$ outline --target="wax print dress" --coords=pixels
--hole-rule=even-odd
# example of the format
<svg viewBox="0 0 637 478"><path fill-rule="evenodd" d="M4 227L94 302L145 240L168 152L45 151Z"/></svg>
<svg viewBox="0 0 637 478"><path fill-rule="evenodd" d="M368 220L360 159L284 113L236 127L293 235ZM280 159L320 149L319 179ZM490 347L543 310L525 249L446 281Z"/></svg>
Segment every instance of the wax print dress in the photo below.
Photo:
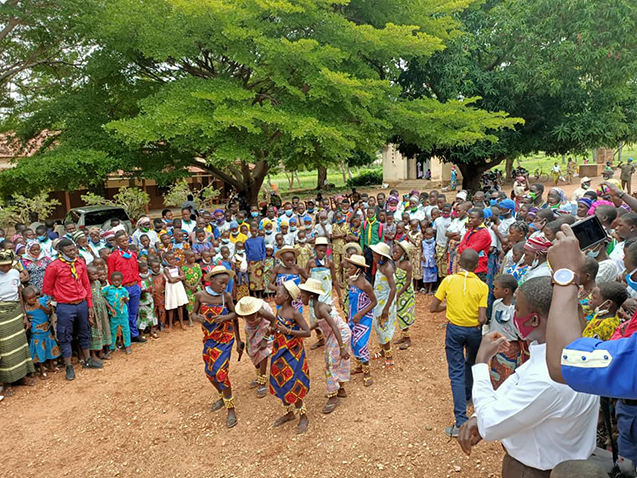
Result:
<svg viewBox="0 0 637 478"><path fill-rule="evenodd" d="M113 351L115 348L118 327L121 328L122 339L126 348L130 347L131 341L129 320L128 319L128 305L126 299L129 299L129 294L126 288L122 286L116 287L109 285L102 289L102 293L111 310L109 310L110 320L111 335L113 342L110 347Z"/></svg>
<svg viewBox="0 0 637 478"><path fill-rule="evenodd" d="M307 244L298 244L294 247L299 251L297 258L297 262L298 266L304 269L308 263L311 259L313 254L313 249L311 245L306 243Z"/></svg>
<svg viewBox="0 0 637 478"><path fill-rule="evenodd" d="M267 284L269 284L271 280L272 274L273 269L275 265L275 258L272 256L269 257L267 255L263 262L263 271L264 283L266 286L266 290L265 288L266 293L271 292L267 290Z"/></svg>
<svg viewBox="0 0 637 478"><path fill-rule="evenodd" d="M325 357L327 393L337 392L340 388L340 383L349 381L350 377L350 360L342 360L339 344L332 328L325 320L322 319L317 322L325 337ZM338 312L335 307L331 308L330 316L339 330L342 342L349 348L352 334L350 329Z"/></svg>
<svg viewBox="0 0 637 478"><path fill-rule="evenodd" d="M230 387L229 372L229 366L233 344L235 340L233 320L225 321L219 324L215 322L215 317L228 314L228 309L225 304L225 293L222 304L201 304L200 308L200 312L204 317L204 321L202 325L203 336L203 358L205 365L205 372L207 377L220 392Z"/></svg>
<svg viewBox="0 0 637 478"><path fill-rule="evenodd" d="M200 283L203 274L200 264L195 264L191 266L186 265L182 266L182 270L186 278L184 282L184 286L188 299L187 309L189 314L193 314L192 313L194 309L195 294L200 290L198 286L194 291L190 288Z"/></svg>
<svg viewBox="0 0 637 478"><path fill-rule="evenodd" d="M283 401L284 405L294 404L299 400L303 400L310 389L310 376L302 338L275 332L272 353L269 386L269 392ZM294 320L277 315L277 323L283 327L297 331L301 329Z"/></svg>
<svg viewBox="0 0 637 478"><path fill-rule="evenodd" d="M301 282L301 278L299 274L290 274L278 273L275 284L280 287L284 282L291 280L298 286ZM293 300L292 305L303 315L303 303L299 300ZM277 306L277 310L281 307Z"/></svg>
<svg viewBox="0 0 637 478"><path fill-rule="evenodd" d="M157 316L155 312L152 287L153 287L153 276L148 276L142 279L142 292L140 297L137 324L138 330L143 331L150 327L157 326L158 322Z"/></svg>
<svg viewBox="0 0 637 478"><path fill-rule="evenodd" d="M310 277L319 281L324 292L323 294L319 296L319 301L331 305L333 300L332 293L332 282L331 269L327 265L327 260L325 257L321 262L316 258L312 258L313 266L310 270ZM316 319L314 311L314 308L310 308L310 325L314 325L316 323Z"/></svg>
<svg viewBox="0 0 637 478"><path fill-rule="evenodd" d="M413 279L418 280L423 279L422 258L422 251L421 246L423 239L423 234L419 231L410 231L408 234L410 241L414 246L411 258L412 262L412 275Z"/></svg>
<svg viewBox="0 0 637 478"><path fill-rule="evenodd" d="M401 330L405 330L412 326L415 321L415 292L413 286L413 280L407 287L407 288L397 300L397 312L398 324ZM399 291L406 285L407 277L407 272L403 269L396 267L396 290Z"/></svg>
<svg viewBox="0 0 637 478"><path fill-rule="evenodd" d="M374 317L373 324L377 334L378 339L380 346L390 342L394 335L397 312L396 301L391 304L386 322L381 324L381 317L384 309L389 299L390 293L390 287L387 277L381 271L379 266L376 272L374 283L374 291L378 302L374 310Z"/></svg>
<svg viewBox="0 0 637 478"><path fill-rule="evenodd" d="M255 315L255 319L251 320L246 319L245 328L246 336L247 352L251 360L255 366L258 366L261 362L272 354L273 339L271 338L267 342L267 346L262 349L260 347L261 341L269 335L268 330L271 323L266 319ZM268 304L264 302L262 308L268 312L273 313L272 309Z"/></svg>
<svg viewBox="0 0 637 478"><path fill-rule="evenodd" d="M91 337L90 350L97 351L102 350L104 346L109 346L113 343L108 312L105 299L102 293L102 284L98 279L91 283L92 298L95 324L91 328Z"/></svg>
<svg viewBox="0 0 637 478"><path fill-rule="evenodd" d="M355 358L363 362L369 362L370 355L369 348L369 343L373 319L373 310L367 313L358 323L354 323L353 319L356 314L370 305L371 300L365 291L353 285L349 285L349 316L348 318L349 326L352 332L351 339L352 352Z"/></svg>
<svg viewBox="0 0 637 478"><path fill-rule="evenodd" d="M29 310L26 311L28 318L31 323L31 335L29 345L31 356L34 363L44 363L45 361L55 359L61 355L58 345L53 336L52 328L50 322L50 317L40 308L31 311ZM41 306L45 308L49 297L44 295L38 301Z"/></svg>

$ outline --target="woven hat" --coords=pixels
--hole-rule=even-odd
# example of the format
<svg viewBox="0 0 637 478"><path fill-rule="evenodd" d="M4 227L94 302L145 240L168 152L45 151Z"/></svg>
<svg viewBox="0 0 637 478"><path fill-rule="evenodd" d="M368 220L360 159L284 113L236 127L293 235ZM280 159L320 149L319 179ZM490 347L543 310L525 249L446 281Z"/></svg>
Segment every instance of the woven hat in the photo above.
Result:
<svg viewBox="0 0 637 478"><path fill-rule="evenodd" d="M232 279L235 275L235 273L231 270L226 269L224 266L218 265L220 266L216 266L208 272L204 278L206 281L210 281L212 277L222 274L228 274Z"/></svg>
<svg viewBox="0 0 637 478"><path fill-rule="evenodd" d="M236 303L235 310L236 314L243 317L252 315L256 313L260 310L263 305L263 300L255 297L245 296Z"/></svg>
<svg viewBox="0 0 637 478"><path fill-rule="evenodd" d="M405 240L401 241L400 240L397 244L404 250L407 255L410 255L413 251L414 248L412 244Z"/></svg>
<svg viewBox="0 0 637 478"><path fill-rule="evenodd" d="M0 265L9 265L13 264L15 257L15 255L13 251L9 250L0 250Z"/></svg>
<svg viewBox="0 0 637 478"><path fill-rule="evenodd" d="M356 250L358 255L363 255L362 249L360 245L359 244L354 242L351 242L346 244L343 250L346 251L351 248L357 249Z"/></svg>
<svg viewBox="0 0 637 478"><path fill-rule="evenodd" d="M316 279L309 278L306 282L298 286L299 289L305 291L316 294L321 295L325 293L323 289L320 281Z"/></svg>
<svg viewBox="0 0 637 478"><path fill-rule="evenodd" d="M322 245L328 246L329 244L329 240L325 237L319 237L315 239L315 246Z"/></svg>
<svg viewBox="0 0 637 478"><path fill-rule="evenodd" d="M389 258L391 258L390 249L389 245L383 242L382 243L378 243L370 246L370 249L375 252L382 256Z"/></svg>
<svg viewBox="0 0 637 478"><path fill-rule="evenodd" d="M355 254L350 257L345 259L347 261L360 267L367 268L368 266L365 261L365 258L361 255L357 255Z"/></svg>
<svg viewBox="0 0 637 478"><path fill-rule="evenodd" d="M298 257L299 251L293 247L291 246L284 246L275 252L275 257L276 259L280 259L281 255L282 255L288 252L292 253L297 257Z"/></svg>
<svg viewBox="0 0 637 478"><path fill-rule="evenodd" d="M293 300L297 300L299 298L300 294L300 290L299 288L293 280L289 280L282 283L284 287L292 298Z"/></svg>

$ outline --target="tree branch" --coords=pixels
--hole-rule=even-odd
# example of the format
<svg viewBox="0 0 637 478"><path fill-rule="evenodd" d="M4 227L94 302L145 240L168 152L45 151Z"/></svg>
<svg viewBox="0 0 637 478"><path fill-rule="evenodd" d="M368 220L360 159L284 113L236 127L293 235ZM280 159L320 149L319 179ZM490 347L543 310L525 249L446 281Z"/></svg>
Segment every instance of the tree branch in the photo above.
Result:
<svg viewBox="0 0 637 478"><path fill-rule="evenodd" d="M215 176L224 181L232 185L238 190L245 190L245 184L239 181L233 177L227 174L220 169L215 166L206 163L205 159L201 158L194 158L193 163L195 166L199 167L208 171Z"/></svg>

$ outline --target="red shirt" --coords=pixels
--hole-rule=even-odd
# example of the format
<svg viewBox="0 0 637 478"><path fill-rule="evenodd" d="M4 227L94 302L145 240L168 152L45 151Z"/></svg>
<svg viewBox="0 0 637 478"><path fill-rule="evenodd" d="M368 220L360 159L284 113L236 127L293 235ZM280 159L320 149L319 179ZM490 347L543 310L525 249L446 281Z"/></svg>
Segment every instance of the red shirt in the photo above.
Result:
<svg viewBox="0 0 637 478"><path fill-rule="evenodd" d="M44 294L52 297L59 303L67 304L87 299L88 307L92 307L92 293L85 262L79 258L75 262L75 266L78 278L74 278L71 272L71 266L58 259L54 261L46 268L45 273L42 290Z"/></svg>
<svg viewBox="0 0 637 478"><path fill-rule="evenodd" d="M109 256L107 265L108 267L109 277L114 272L120 272L123 276L123 285L127 286L134 283L141 285L141 280L139 274L138 264L137 259L134 254L130 253L131 257L126 259L123 255L125 253L119 248Z"/></svg>
<svg viewBox="0 0 637 478"><path fill-rule="evenodd" d="M480 273L487 273L488 269L488 255L492 240L488 229L483 226L471 229L466 232L459 245L457 254L461 254L466 249L472 249L478 252L479 256L478 266L474 272L477 274Z"/></svg>

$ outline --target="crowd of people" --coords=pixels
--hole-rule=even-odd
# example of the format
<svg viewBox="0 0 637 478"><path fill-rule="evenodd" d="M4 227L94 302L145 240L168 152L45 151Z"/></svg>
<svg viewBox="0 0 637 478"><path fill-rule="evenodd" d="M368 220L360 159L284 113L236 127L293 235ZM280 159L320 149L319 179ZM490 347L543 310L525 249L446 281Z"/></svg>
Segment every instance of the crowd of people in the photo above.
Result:
<svg viewBox="0 0 637 478"><path fill-rule="evenodd" d="M115 220L109 230L79 228L67 222L60 231L51 223L15 226L15 234L0 241L0 382L4 383L1 397L11 395L13 383L34 384L34 374L45 380L62 365L67 380L74 380L74 355L84 369L99 369L118 350L132 354L131 344L157 339L161 334L201 324L205 373L219 395L210 410L227 409L226 427L238 424L229 368L231 354L248 354L257 373L252 385L259 399L271 394L281 400L286 412L273 424L277 427L298 417L297 433L304 433L310 425L304 400L311 384L303 339L317 334L310 350L324 348L326 400L323 413L330 414L347 395L345 387L352 374L361 374L364 387L373 386L372 362L391 369L396 359L394 347L404 350L411 348L417 295L431 295L430 312L447 314L445 348L456 421L444 431L468 453L481 440L500 440L506 449L502 476L548 476L553 468L563 476L587 464L562 462L587 459L596 447L613 445L616 426L621 459L637 462L637 398L634 381L617 384L610 372L618 362L635 369L637 349L632 333L637 331L637 201L608 177L595 191L586 177L570 201L559 187L545 192L542 183L528 185L527 178L517 178L510 198L504 191L459 191L363 194L255 205L243 211L235 200L226 209L198 210L195 204L185 204L178 218L167 208L161 218L139 217L131 234ZM595 215L608 235L582 254L568 226ZM472 403L474 415L466 413Z"/></svg>

